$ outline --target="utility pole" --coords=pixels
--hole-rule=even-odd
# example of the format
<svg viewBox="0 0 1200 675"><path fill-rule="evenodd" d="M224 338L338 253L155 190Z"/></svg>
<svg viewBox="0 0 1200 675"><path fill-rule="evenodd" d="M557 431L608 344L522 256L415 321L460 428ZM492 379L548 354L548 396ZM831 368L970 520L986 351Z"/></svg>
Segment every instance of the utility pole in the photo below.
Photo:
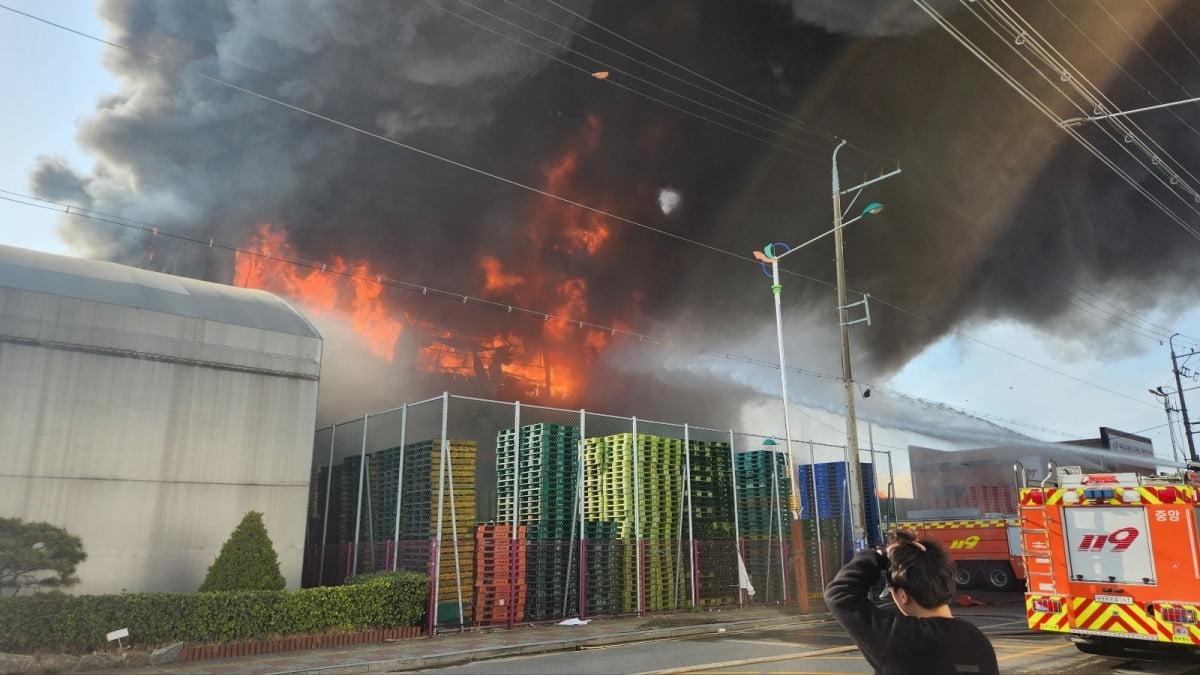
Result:
<svg viewBox="0 0 1200 675"><path fill-rule="evenodd" d="M1178 364L1177 357L1173 344L1173 339L1180 334L1175 332L1169 339L1173 370L1177 386L1176 390L1180 401L1180 408L1190 457L1193 462L1199 461L1196 450L1192 430L1181 380L1181 372ZM1198 352L1194 349L1183 355L1186 359Z"/></svg>

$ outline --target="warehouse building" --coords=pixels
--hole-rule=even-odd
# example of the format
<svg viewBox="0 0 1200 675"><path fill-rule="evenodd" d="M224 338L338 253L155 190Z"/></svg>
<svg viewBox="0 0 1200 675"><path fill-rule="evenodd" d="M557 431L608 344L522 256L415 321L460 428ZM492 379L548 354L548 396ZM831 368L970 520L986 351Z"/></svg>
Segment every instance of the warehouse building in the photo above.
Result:
<svg viewBox="0 0 1200 675"><path fill-rule="evenodd" d="M922 509L971 509L984 513L1016 513L1017 483L1014 464L1019 462L1028 482L1035 484L1046 477L1048 463L1052 461L1061 466L1081 466L1085 472L1126 472L1150 474L1175 463L1155 455L1151 439L1101 426L1099 437L1026 446L1004 446L955 451L945 451L909 445L910 465L921 468L913 473L914 497Z"/></svg>
<svg viewBox="0 0 1200 675"><path fill-rule="evenodd" d="M0 489L0 516L49 522L81 537L89 558L79 567L77 593L195 590L225 541L247 511L262 511L289 587L299 587L322 344L320 333L296 309L272 294L161 274L120 265L0 246Z"/></svg>

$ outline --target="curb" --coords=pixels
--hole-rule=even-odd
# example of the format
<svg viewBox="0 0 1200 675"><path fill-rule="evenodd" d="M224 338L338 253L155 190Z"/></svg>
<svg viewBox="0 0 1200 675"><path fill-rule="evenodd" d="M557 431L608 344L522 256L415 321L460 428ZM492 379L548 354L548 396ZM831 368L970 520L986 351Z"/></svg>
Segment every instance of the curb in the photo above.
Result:
<svg viewBox="0 0 1200 675"><path fill-rule="evenodd" d="M558 651L576 651L588 648L619 644L688 637L730 630L746 630L770 626L824 622L830 619L828 612L804 616L794 616L766 618L637 631L588 637L546 641L426 655L314 668L280 671L271 675L307 673L325 675L348 675L358 673L394 672L455 665L510 656L537 654Z"/></svg>

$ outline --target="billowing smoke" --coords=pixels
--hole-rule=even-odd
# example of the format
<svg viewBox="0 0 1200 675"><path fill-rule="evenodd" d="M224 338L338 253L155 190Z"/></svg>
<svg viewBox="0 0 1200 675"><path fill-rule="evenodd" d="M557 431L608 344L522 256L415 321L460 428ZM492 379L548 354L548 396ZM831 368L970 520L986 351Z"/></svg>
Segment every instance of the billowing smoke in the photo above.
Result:
<svg viewBox="0 0 1200 675"><path fill-rule="evenodd" d="M111 39L133 51L111 50L107 63L123 84L83 123L78 140L98 158L91 172L46 159L34 171L38 195L242 247L265 223L282 227L298 256L314 261L368 261L372 273L670 339L679 347L712 347L769 361L775 358L769 282L756 267L685 240L744 255L770 241L800 242L830 227L829 163L836 136L854 142L840 157L843 184L854 184L900 165L905 173L873 187L858 203L886 201L886 217L846 230L849 285L925 318L873 304L874 329L855 332L861 378L882 380L934 340L969 322L1009 316L1091 344L1113 339L1104 318L1076 306L1069 289L1084 287L1128 306L1177 313L1197 271L1196 242L1057 129L906 1L821 2L679 0L609 3L484 0L301 2L282 0L107 0L100 5ZM692 366L614 335L591 338L556 337L589 352L588 384L557 403L674 420L702 415L721 425L775 373L748 364L697 377ZM1142 104L1141 87L1167 91L1153 62L1189 64L1173 70L1179 90L1200 88L1200 76L1185 45L1200 40L1200 21L1176 2L1155 3L1182 40L1176 42L1152 13L1118 12L1125 38L1097 11L1064 21L1041 3L1016 3L1127 108ZM234 283L234 259L220 251L88 221L63 220L64 235L93 256ZM440 331L484 335L513 332L530 341L546 337L537 319L393 289L386 302L426 326L400 339L453 347ZM828 284L787 275L789 357L800 368L836 372L833 294ZM645 67L674 68L608 33L622 35L757 102L830 132L816 135L728 103L735 95L690 89ZM825 282L833 281L831 242L792 256L786 267ZM672 238L523 190L486 174L529 185L672 234ZM369 405L395 393L393 377L416 389L399 357ZM480 379L507 357L507 344L486 346L490 361L475 364ZM1157 139L1168 148L1195 148L1194 127L1180 133ZM323 120L223 85L217 79L329 118ZM477 169L466 170L342 125L442 156ZM636 78L651 79L708 107L647 87ZM730 109L758 126L713 112ZM1106 40L1103 53L1087 43L1099 35Z"/></svg>

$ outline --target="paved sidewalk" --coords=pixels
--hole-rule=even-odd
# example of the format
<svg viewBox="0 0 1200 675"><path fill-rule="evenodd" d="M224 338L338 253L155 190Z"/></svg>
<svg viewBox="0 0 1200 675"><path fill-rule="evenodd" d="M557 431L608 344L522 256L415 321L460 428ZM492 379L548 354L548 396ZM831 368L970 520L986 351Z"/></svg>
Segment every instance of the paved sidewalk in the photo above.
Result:
<svg viewBox="0 0 1200 675"><path fill-rule="evenodd" d="M203 673L239 675L285 673L309 673L325 675L411 670L456 664L501 657L702 634L715 631L728 631L827 619L828 613L800 615L794 607L772 605L641 617L597 618L582 626L522 625L511 630L505 628L442 633L430 638L418 638L393 642L179 663L171 665L122 669L121 673Z"/></svg>

